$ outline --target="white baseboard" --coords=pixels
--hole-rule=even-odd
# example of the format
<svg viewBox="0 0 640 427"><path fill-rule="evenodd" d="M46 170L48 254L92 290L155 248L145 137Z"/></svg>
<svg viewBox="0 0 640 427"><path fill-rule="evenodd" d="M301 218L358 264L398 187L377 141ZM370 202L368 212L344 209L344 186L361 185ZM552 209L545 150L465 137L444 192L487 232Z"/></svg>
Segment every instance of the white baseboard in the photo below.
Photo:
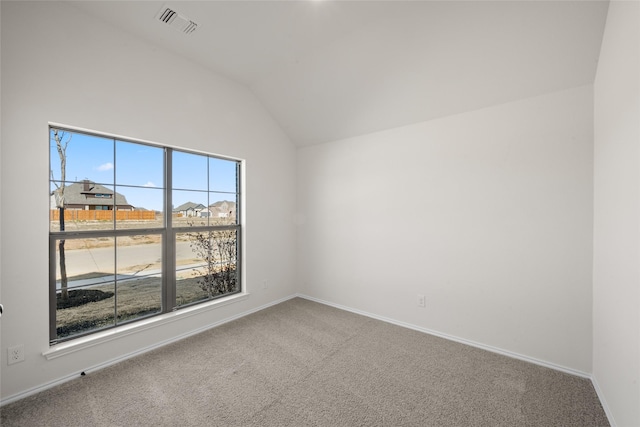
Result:
<svg viewBox="0 0 640 427"><path fill-rule="evenodd" d="M229 317L177 336L157 343L93 366L38 386L32 388L0 400L0 407L22 399L62 384L71 380L78 378L82 372L90 372L99 370L131 358L164 346L184 339L197 334L270 307L294 298L298 295L294 294L271 302L255 308Z"/></svg>
<svg viewBox="0 0 640 427"><path fill-rule="evenodd" d="M458 337L437 331L396 320L338 304L316 298L302 294L297 294L296 296L347 311L362 315L396 325L428 334L488 351L528 362L583 378L591 379L591 374L524 355L499 348Z"/></svg>
<svg viewBox="0 0 640 427"><path fill-rule="evenodd" d="M597 395L600 401L611 427L616 427L617 425L614 418L613 413L612 413L602 390L600 387L596 377L592 374L591 380Z"/></svg>
<svg viewBox="0 0 640 427"><path fill-rule="evenodd" d="M232 321L246 316L297 297L309 300L350 312L379 320L449 340L528 362L573 375L590 379L599 398L611 427L616 427L616 423L596 378L590 374L523 355L461 338L429 329L377 315L360 310L301 294L294 294L210 324L189 332L124 355L44 384L32 388L4 399L0 401L0 407L64 383L77 378L83 372L96 371L164 346L181 340Z"/></svg>
<svg viewBox="0 0 640 427"><path fill-rule="evenodd" d="M614 417L595 375L552 363L528 356L454 336L392 319L349 307L316 298L302 294L297 294L296 296L343 310L366 316L372 318L403 327L432 335L452 341L460 343L531 363L558 371L590 380L598 397L611 427L617 427Z"/></svg>

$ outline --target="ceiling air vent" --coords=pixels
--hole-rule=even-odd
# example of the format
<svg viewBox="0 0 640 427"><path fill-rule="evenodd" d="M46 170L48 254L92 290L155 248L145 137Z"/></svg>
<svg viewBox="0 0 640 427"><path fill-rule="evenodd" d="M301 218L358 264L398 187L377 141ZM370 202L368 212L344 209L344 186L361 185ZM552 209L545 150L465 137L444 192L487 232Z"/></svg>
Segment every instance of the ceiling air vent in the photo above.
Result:
<svg viewBox="0 0 640 427"><path fill-rule="evenodd" d="M162 22L166 23L173 28L178 30L186 34L190 34L194 32L197 28L197 24L186 17L167 7L163 7L160 11L157 17Z"/></svg>

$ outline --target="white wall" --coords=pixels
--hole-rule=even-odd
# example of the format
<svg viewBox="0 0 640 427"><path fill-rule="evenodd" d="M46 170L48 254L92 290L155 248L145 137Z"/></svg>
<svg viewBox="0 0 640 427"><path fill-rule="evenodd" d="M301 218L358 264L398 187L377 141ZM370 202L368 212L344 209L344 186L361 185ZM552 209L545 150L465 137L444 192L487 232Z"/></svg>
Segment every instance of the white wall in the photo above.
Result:
<svg viewBox="0 0 640 427"><path fill-rule="evenodd" d="M0 304L2 303L2 280L2 247L0 243ZM0 242L2 241L2 199L0 196ZM2 165L2 136L0 131L0 165ZM0 6L0 47L2 46L1 25L2 8ZM0 54L0 82L2 81L2 57ZM2 174L0 170L0 190L2 187ZM2 129L2 116L0 112L0 130ZM0 100L2 99L2 86L0 83ZM2 339L0 334L0 351L2 351L1 341ZM1 373L0 374L0 383L2 378ZM0 110L1 112L1 105Z"/></svg>
<svg viewBox="0 0 640 427"><path fill-rule="evenodd" d="M598 385L601 398L610 415L618 426L640 426L640 172L640 3L611 1L594 89L595 97L594 248L594 312L593 370L594 382Z"/></svg>
<svg viewBox="0 0 640 427"><path fill-rule="evenodd" d="M473 341L583 373L591 373L591 348L593 91L587 86L436 120L298 150L298 271L301 292L311 297L466 340ZM426 295L426 308L417 307L417 294Z"/></svg>
<svg viewBox="0 0 640 427"><path fill-rule="evenodd" d="M1 166L2 224L2 296L5 312L1 321L1 397L7 399L66 376L294 294L295 228L293 224L295 193L295 148L254 97L244 88L88 16L65 4L46 2L2 2L2 162ZM246 286L251 295L242 301L180 320L165 327L130 336L49 361L41 355L48 349L48 121L180 147L246 159ZM25 362L7 366L7 347L22 343L25 347ZM262 289L263 279L269 280L269 289Z"/></svg>

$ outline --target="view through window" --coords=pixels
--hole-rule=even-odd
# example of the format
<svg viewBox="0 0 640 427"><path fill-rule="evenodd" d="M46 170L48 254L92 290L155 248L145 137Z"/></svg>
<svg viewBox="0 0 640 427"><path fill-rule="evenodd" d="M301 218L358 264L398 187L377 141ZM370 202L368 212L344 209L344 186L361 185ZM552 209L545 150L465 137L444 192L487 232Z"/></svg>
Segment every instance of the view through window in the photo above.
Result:
<svg viewBox="0 0 640 427"><path fill-rule="evenodd" d="M50 342L55 343L173 310L240 292L240 241L239 190L240 162L205 154L50 127L50 234Z"/></svg>

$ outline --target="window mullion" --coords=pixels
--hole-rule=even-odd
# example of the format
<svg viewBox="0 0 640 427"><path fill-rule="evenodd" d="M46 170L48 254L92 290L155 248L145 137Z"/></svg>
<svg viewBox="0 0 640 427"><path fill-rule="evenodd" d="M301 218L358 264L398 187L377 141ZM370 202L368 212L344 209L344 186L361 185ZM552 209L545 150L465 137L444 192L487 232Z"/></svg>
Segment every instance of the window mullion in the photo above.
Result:
<svg viewBox="0 0 640 427"><path fill-rule="evenodd" d="M49 294L50 310L50 329L49 333L50 339L50 343L57 342L57 324L56 320L57 304L56 279L56 256L55 245L56 239L50 236L49 241L49 274L50 290Z"/></svg>
<svg viewBox="0 0 640 427"><path fill-rule="evenodd" d="M165 148L164 194L164 207L165 231L163 241L163 251L164 257L162 265L163 271L163 287L162 291L163 305L163 312L170 312L175 308L176 294L176 274L175 233L173 230L172 217L173 205L172 190L173 186L172 167L172 158L173 150L170 148Z"/></svg>

